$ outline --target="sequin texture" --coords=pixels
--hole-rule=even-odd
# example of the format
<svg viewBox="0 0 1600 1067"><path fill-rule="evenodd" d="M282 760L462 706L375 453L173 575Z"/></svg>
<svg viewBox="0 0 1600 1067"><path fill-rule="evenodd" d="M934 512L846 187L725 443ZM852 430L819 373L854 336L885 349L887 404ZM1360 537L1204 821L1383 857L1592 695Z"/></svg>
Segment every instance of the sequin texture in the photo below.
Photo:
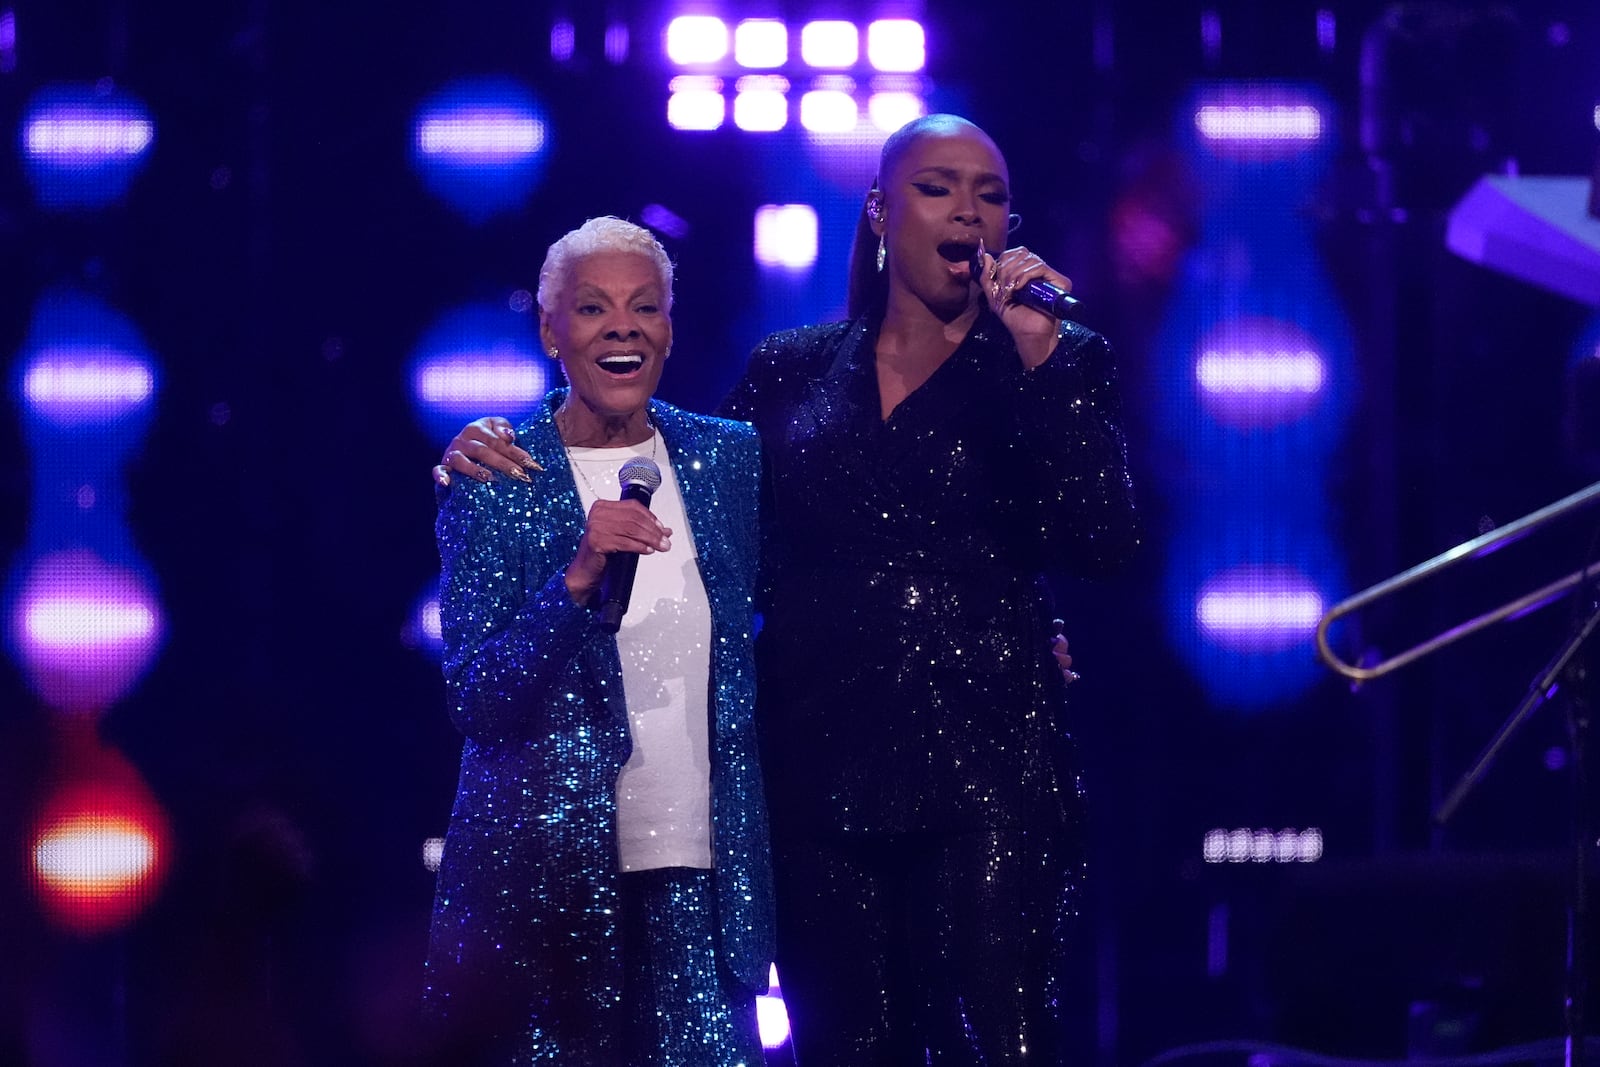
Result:
<svg viewBox="0 0 1600 1067"><path fill-rule="evenodd" d="M443 501L436 529L442 558L441 608L452 719L465 736L459 785L439 874L428 956L426 1000L445 1042L467 1062L622 1064L630 1022L623 1017L624 939L615 835L615 783L631 748L616 642L566 592L562 573L575 554L586 517L552 415L566 391L556 390L516 437L544 468L531 483L461 481ZM749 428L650 402L682 492L712 613L711 721L713 874L696 908L714 907L715 957L742 997L765 988L772 951L772 891L764 805L753 725L754 667L750 651L757 563L758 446ZM741 1062L736 1049L725 1059L653 1059L662 1065ZM702 990L718 983L703 954L694 957ZM685 909L685 939L704 923Z"/></svg>
<svg viewBox="0 0 1600 1067"><path fill-rule="evenodd" d="M851 842L869 842L868 859L928 845L909 858L942 884L901 889L953 901L956 910L994 888L986 872L1014 870L1013 881L1044 882L1052 914L1031 914L1026 931L988 929L991 948L1008 938L1057 942L1081 877L1082 800L1075 753L1065 722L1065 684L1049 652L1053 606L1042 574L1051 567L1096 574L1124 562L1138 541L1111 348L1098 334L1068 322L1050 359L1025 371L1005 327L985 309L955 352L883 420L875 368L878 316L778 333L757 348L744 378L718 413L752 422L761 434L764 460L765 624L757 648L762 684L758 717L778 858L780 975L795 1011L796 1047L804 1064L887 1062L886 1041L916 1042L912 1055L965 1042L938 1032L976 1034L952 1062L1046 1062L1039 1041L1023 1056L1024 1038L974 1031L1014 1025L967 1018L985 983L1010 980L969 975L972 988L941 993L944 1008L895 1002L889 978L876 985L882 1023L838 1019L807 1030L808 997L825 1006L831 995L820 983L852 966L825 959L827 911L812 906L829 888L819 885L862 855ZM1052 1000L1045 967L1030 962L1034 1004ZM881 868L850 892L873 893L898 872ZM941 858L956 839L992 842L956 859ZM943 1026L951 1012L962 1013L962 1026ZM951 981L959 986L963 967L951 962ZM1019 885L1014 902L1035 890Z"/></svg>

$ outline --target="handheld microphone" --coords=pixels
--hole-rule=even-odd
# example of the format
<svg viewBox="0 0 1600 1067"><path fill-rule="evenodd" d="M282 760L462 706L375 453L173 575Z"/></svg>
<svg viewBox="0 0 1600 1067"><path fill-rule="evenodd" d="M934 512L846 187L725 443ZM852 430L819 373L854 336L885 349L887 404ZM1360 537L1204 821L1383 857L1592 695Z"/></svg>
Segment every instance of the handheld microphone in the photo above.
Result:
<svg viewBox="0 0 1600 1067"><path fill-rule="evenodd" d="M1030 280L1010 294L1010 300L1042 312L1056 319L1071 318L1080 301L1064 290L1042 279L1035 278ZM971 279L981 286L983 269L982 252L975 252L970 262Z"/></svg>
<svg viewBox="0 0 1600 1067"><path fill-rule="evenodd" d="M599 618L602 629L608 633L616 634L628 607L640 555L632 552L614 552L608 557L601 580L599 596ZM660 487L662 479L658 466L649 458L636 456L625 462L620 469L621 501L634 500L649 508L653 492Z"/></svg>

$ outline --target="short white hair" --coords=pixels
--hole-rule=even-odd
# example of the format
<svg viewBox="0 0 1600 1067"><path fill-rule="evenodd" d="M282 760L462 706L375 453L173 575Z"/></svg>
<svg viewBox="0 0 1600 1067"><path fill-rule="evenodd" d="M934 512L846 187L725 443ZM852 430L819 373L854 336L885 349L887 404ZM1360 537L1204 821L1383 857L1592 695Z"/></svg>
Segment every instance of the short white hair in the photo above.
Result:
<svg viewBox="0 0 1600 1067"><path fill-rule="evenodd" d="M603 216L589 219L581 226L565 234L550 246L539 274L537 301L541 311L549 313L554 298L566 287L573 263L588 255L605 252L624 252L642 255L657 268L664 294L664 309L670 313L672 303L673 265L664 248L647 229L614 216Z"/></svg>

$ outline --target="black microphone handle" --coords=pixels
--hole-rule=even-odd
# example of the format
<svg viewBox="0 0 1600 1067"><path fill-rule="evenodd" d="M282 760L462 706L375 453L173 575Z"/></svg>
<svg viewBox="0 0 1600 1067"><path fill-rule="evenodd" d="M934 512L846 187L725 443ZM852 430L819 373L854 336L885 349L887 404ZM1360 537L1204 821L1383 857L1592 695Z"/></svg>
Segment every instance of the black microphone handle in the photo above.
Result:
<svg viewBox="0 0 1600 1067"><path fill-rule="evenodd" d="M617 633L628 608L640 555L632 552L615 552L608 557L602 576L600 588L599 623L604 632L613 634ZM621 500L637 500L649 509L652 494L644 485L628 484L622 487Z"/></svg>
<svg viewBox="0 0 1600 1067"><path fill-rule="evenodd" d="M1042 312L1056 319L1070 318L1075 311L1079 301L1069 293L1050 283L1038 278L1030 280L1012 293L1011 300Z"/></svg>
<svg viewBox="0 0 1600 1067"><path fill-rule="evenodd" d="M613 554L607 561L602 580L599 619L601 629L613 635L619 631L622 619L627 610L636 573L639 555L631 552L619 552Z"/></svg>
<svg viewBox="0 0 1600 1067"><path fill-rule="evenodd" d="M1042 312L1058 319L1071 317L1080 301L1069 293L1042 279L1034 278L1013 292L1010 299L1015 302ZM975 253L971 259L970 268L972 280L981 284L982 268L982 253Z"/></svg>

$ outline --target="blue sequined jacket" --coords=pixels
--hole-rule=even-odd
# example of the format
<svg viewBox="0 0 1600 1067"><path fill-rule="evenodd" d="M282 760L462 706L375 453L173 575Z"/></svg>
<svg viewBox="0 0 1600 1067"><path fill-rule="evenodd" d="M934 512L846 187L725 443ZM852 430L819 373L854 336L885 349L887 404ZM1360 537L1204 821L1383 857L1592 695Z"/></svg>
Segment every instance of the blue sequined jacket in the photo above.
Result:
<svg viewBox="0 0 1600 1067"><path fill-rule="evenodd" d="M612 1016L622 979L616 881L615 782L632 749L616 641L598 628L593 612L570 601L562 575L577 549L586 516L552 415L566 392L556 390L517 432L517 440L545 469L528 485L503 479L487 485L461 478L442 505L436 529L442 560L441 615L451 716L465 737L459 785L439 873L428 960L427 998L432 1011L462 1027L517 1032L518 1058L560 1053L539 1025L540 1004L592 1022L597 1033L621 1031ZM711 739L712 835L721 956L731 977L750 990L765 989L772 950L772 896L765 809L754 734L753 599L758 567L759 446L752 428L652 401L649 407L680 485L712 616Z"/></svg>

